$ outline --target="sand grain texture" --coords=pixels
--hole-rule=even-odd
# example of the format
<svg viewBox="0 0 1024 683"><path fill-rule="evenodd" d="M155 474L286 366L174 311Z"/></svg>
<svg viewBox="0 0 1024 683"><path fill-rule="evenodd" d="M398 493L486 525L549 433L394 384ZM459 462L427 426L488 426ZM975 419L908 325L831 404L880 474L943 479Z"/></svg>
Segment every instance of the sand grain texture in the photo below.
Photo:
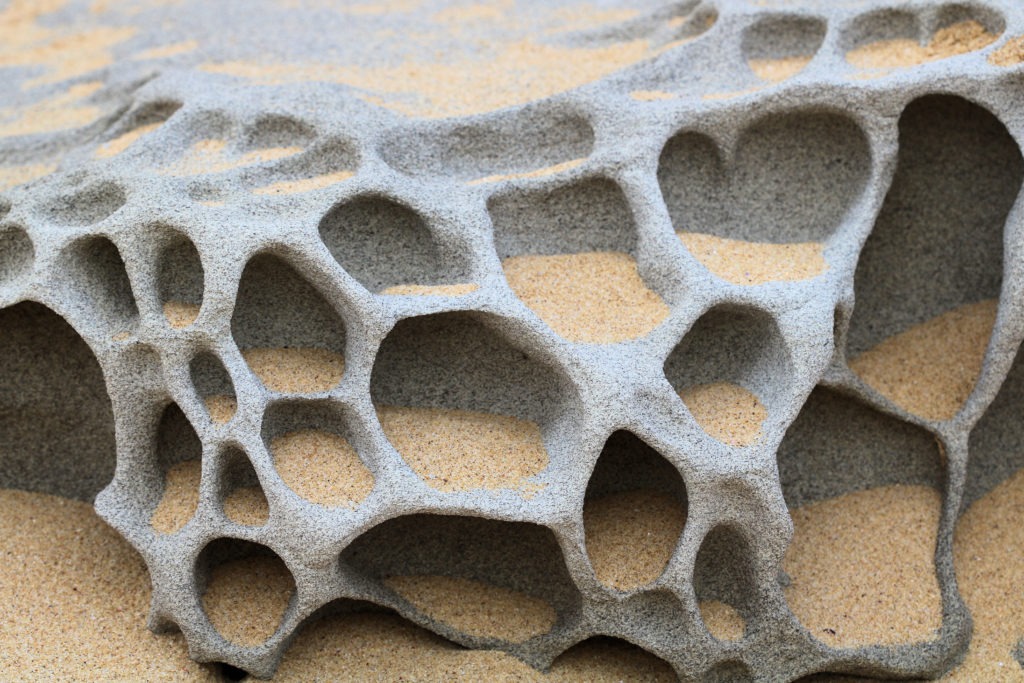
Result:
<svg viewBox="0 0 1024 683"><path fill-rule="evenodd" d="M586 343L614 343L646 336L668 317L670 310L667 304L642 281L634 258L620 252L593 252L589 253L555 255L525 255L506 258L502 263L506 278L516 295L559 335L571 341Z"/></svg>
<svg viewBox="0 0 1024 683"><path fill-rule="evenodd" d="M421 296L459 296L470 293L477 290L480 287L474 283L461 283L463 284L441 285L397 285L389 287L380 292L384 295Z"/></svg>
<svg viewBox="0 0 1024 683"><path fill-rule="evenodd" d="M189 176L211 174L291 156L304 150L300 147L284 147L257 149L238 155L227 152L227 141L216 139L205 139L193 144L180 159L160 169L160 174L174 176Z"/></svg>
<svg viewBox="0 0 1024 683"><path fill-rule="evenodd" d="M176 532L190 520L198 508L199 492L202 464L200 460L188 460L172 466L165 475L166 484L162 498L150 519L151 526L159 533L168 534Z"/></svg>
<svg viewBox="0 0 1024 683"><path fill-rule="evenodd" d="M214 628L229 641L242 646L251 647L262 644L275 632L285 612L295 588L294 580L284 563L277 557L256 556L225 562L212 569L207 587L202 597L203 609Z"/></svg>
<svg viewBox="0 0 1024 683"><path fill-rule="evenodd" d="M702 602L699 605L701 616L708 631L716 638L723 641L737 641L742 640L745 630L745 620L735 608L723 602L715 600Z"/></svg>
<svg viewBox="0 0 1024 683"><path fill-rule="evenodd" d="M755 394L737 385L727 382L719 382L689 388L680 393L680 397L698 424L708 435L731 446L749 446L755 444L761 437L763 424L767 418L767 410Z"/></svg>
<svg viewBox="0 0 1024 683"><path fill-rule="evenodd" d="M274 460L274 467L284 483L299 496L313 503L326 507L355 507L369 495L373 488L374 478L349 442L340 435L321 430L300 430L276 437L270 443L270 450Z"/></svg>
<svg viewBox="0 0 1024 683"><path fill-rule="evenodd" d="M217 425L226 424L234 415L237 409L237 401L233 396L223 395L212 395L204 399L204 403L210 416L212 422Z"/></svg>
<svg viewBox="0 0 1024 683"><path fill-rule="evenodd" d="M756 285L777 281L803 281L819 276L829 269L823 255L824 244L816 242L781 244L748 242L699 233L678 232L677 234L689 252L709 270L719 278L738 285Z"/></svg>
<svg viewBox="0 0 1024 683"><path fill-rule="evenodd" d="M223 501L223 510L226 517L236 523L249 526L263 526L269 519L269 505L261 488L257 485L239 487L230 492Z"/></svg>
<svg viewBox="0 0 1024 683"><path fill-rule="evenodd" d="M188 327L195 321L199 314L200 310L200 306L195 304L171 301L164 304L163 308L164 314L170 326L176 329L182 329Z"/></svg>
<svg viewBox="0 0 1024 683"><path fill-rule="evenodd" d="M242 355L249 367L267 388L282 393L313 393L332 389L340 382L344 372L344 359L342 355L328 350L313 348L254 348L241 351Z"/></svg>
<svg viewBox="0 0 1024 683"><path fill-rule="evenodd" d="M813 59L813 55L803 55L768 59L750 59L748 63L752 71L761 79L774 82L780 82L792 77L804 69Z"/></svg>
<svg viewBox="0 0 1024 683"><path fill-rule="evenodd" d="M1024 63L1024 36L1019 36L1010 39L1001 47L993 52L989 57L989 63L993 65L1006 67Z"/></svg>
<svg viewBox="0 0 1024 683"><path fill-rule="evenodd" d="M474 185L509 180L542 177L559 173L577 167L587 159L583 158L579 158L542 168L524 172L508 174L497 174L484 177L469 181L467 185Z"/></svg>
<svg viewBox="0 0 1024 683"><path fill-rule="evenodd" d="M141 126L123 134L101 145L95 150L94 155L97 158L109 158L117 155L126 150L131 144L144 135L154 130L159 127L162 123L153 123L147 125Z"/></svg>
<svg viewBox="0 0 1024 683"><path fill-rule="evenodd" d="M879 41L866 44L849 51L846 55L847 62L860 69L880 69L917 66L925 63L972 52L984 48L999 38L998 34L991 34L978 22L973 19L959 22L936 31L927 45L920 45L915 40L907 38Z"/></svg>
<svg viewBox="0 0 1024 683"><path fill-rule="evenodd" d="M259 194L286 195L303 193L328 187L347 180L355 175L353 171L343 170L332 173L302 179L281 181L265 186L254 189L252 193Z"/></svg>

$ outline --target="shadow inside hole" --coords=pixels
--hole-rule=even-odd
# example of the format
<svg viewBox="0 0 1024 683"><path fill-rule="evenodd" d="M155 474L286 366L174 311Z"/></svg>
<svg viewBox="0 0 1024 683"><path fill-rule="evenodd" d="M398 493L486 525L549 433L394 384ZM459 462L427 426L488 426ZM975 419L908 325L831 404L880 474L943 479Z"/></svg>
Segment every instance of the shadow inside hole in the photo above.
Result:
<svg viewBox="0 0 1024 683"><path fill-rule="evenodd" d="M202 462L202 444L192 425L176 403L170 403L164 408L156 428L155 449L158 470L162 475L162 487L158 505L151 511L150 524L159 533L167 534L177 532L192 518L198 507Z"/></svg>
<svg viewBox="0 0 1024 683"><path fill-rule="evenodd" d="M826 35L826 24L821 18L792 15L770 16L758 22L744 31L741 49L751 68L761 79L779 81L796 74L806 66L818 51Z"/></svg>
<svg viewBox="0 0 1024 683"><path fill-rule="evenodd" d="M603 673L615 677L615 680L639 680L662 683L674 683L679 680L671 666L662 659L638 646L623 639L605 636L593 636L572 646L555 659L550 670L551 677L566 677L562 680L586 680L591 676L598 676Z"/></svg>
<svg viewBox="0 0 1024 683"><path fill-rule="evenodd" d="M22 489L67 497L90 502L113 479L116 455L112 409L101 368L87 345L65 321L41 304L24 302L0 311L0 338L4 352L0 356L0 488Z"/></svg>
<svg viewBox="0 0 1024 683"><path fill-rule="evenodd" d="M111 182L103 182L86 188L67 196L57 198L47 211L48 217L59 225L70 226L83 226L95 224L107 218L121 208L126 203L126 195L119 186Z"/></svg>
<svg viewBox="0 0 1024 683"><path fill-rule="evenodd" d="M98 332L104 330L113 335L129 332L138 320L138 310L124 263L116 246L106 237L92 236L79 239L70 245L63 254L66 282L65 297L66 305L74 312L76 320Z"/></svg>
<svg viewBox="0 0 1024 683"><path fill-rule="evenodd" d="M236 409L236 397L233 383L229 374L218 357L210 351L202 351L193 357L189 365L190 377L198 395L202 399L213 422L218 425L226 422L233 416Z"/></svg>
<svg viewBox="0 0 1024 683"><path fill-rule="evenodd" d="M34 247L31 240L23 229L13 226L0 226L0 287L14 281L31 270L35 254ZM2 205L0 205L0 220L3 216Z"/></svg>
<svg viewBox="0 0 1024 683"><path fill-rule="evenodd" d="M694 588L698 603L721 602L737 611L745 624L749 625L756 617L760 602L759 591L752 562L753 549L741 530L728 525L719 525L710 531L703 540L696 556L694 571Z"/></svg>
<svg viewBox="0 0 1024 683"><path fill-rule="evenodd" d="M202 303L204 288L204 273L199 253L195 246L185 235L175 231L170 231L167 241L159 256L157 278L158 297L163 305L172 302L188 304L198 307Z"/></svg>
<svg viewBox="0 0 1024 683"><path fill-rule="evenodd" d="M249 526L263 526L269 519L269 506L254 468L244 451L236 447L229 447L223 453L219 463L220 473L218 479L218 498L221 502L222 510L226 517L233 522Z"/></svg>

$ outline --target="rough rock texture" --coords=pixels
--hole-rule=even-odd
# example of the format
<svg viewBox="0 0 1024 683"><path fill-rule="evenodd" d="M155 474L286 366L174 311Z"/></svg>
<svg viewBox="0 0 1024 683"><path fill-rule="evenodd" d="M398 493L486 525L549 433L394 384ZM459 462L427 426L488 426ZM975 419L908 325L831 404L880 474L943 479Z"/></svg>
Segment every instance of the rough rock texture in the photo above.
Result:
<svg viewBox="0 0 1024 683"><path fill-rule="evenodd" d="M9 190L0 196L0 485L85 499L144 556L154 583L150 627L183 631L193 656L270 677L300 626L346 600L375 603L466 647L502 649L542 669L573 644L597 634L628 639L669 662L683 680L787 680L822 670L904 678L939 675L964 655L972 624L954 581L951 538L959 510L1021 466L1019 399L1006 394L987 416L1024 336L1021 206L1024 69L1012 56L1024 19L1020 4L747 2L597 4L604 17L549 36L542 21L481 34L506 46L478 62L438 59L437 45L462 45L458 25L484 20L501 2L443 15L446 3L389 3L332 8L329 3L8 3L0 9L9 48L0 53L0 162ZM787 606L781 564L793 531L789 508L860 489L900 483L935 487L943 496L934 560L942 601L942 626L923 643L833 648L804 628ZM623 577L624 591L600 582L585 544L584 502L647 487L685 507L681 536L657 579ZM225 565L250 555L285 564L296 588L282 587L281 621L272 633L225 638L204 611L206 586ZM931 369L963 329L957 325L898 356L903 371L921 378L912 396L897 395L851 371L851 359L915 325L989 298L999 301L970 360ZM434 595L403 596L401 576L438 576L496 586L544 604L504 640L421 611ZM292 461L289 485L275 464L274 441L298 433L344 460L362 488L351 504L321 505L301 497L303 468ZM440 426L401 454L386 436L397 407L425 408ZM523 455L539 438L545 452L508 464L466 447L456 471L435 473L449 440L492 439L487 451ZM258 367L263 349L291 349L293 363L318 371L301 385L281 384ZM742 639L717 639L702 622L701 603L729 605L746 622ZM225 513L227 498L259 486L270 516L246 524ZM167 486L189 486L195 497L167 510L169 534L153 528ZM696 407L709 386L735 387L711 412ZM591 252L617 252L615 271L595 267ZM41 34L66 47L28 49ZM548 21L574 26L579 9ZM481 413L501 415L501 424L480 426Z"/></svg>

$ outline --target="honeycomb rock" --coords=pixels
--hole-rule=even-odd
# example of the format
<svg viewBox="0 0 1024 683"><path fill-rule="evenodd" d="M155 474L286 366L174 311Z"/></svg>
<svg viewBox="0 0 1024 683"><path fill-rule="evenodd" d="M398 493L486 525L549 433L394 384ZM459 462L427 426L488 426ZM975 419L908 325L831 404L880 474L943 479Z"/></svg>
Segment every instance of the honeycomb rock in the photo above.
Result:
<svg viewBox="0 0 1024 683"><path fill-rule="evenodd" d="M791 680L818 670L886 677L936 677L964 656L972 622L955 583L951 538L958 512L1021 465L1015 355L1024 335L1021 239L1021 7L1016 3L649 2L584 11L552 2L550 13L506 23L503 5L274 3L270 2L29 6L14 0L0 11L14 42L0 54L0 183L9 187L0 197L0 417L6 442L0 485L85 499L143 555L152 577L151 629L181 629L196 661L221 661L269 678L300 627L340 604L373 603L466 647L504 650L541 670L576 643L601 634L633 642L669 663L683 680ZM789 509L864 489L897 484L927 487L942 499L933 545L940 620L914 642L832 642L800 621L787 598L783 560L795 529ZM237 568L268 600L255 605L216 590L223 577ZM70 26L80 33L81 53L46 50ZM457 25L498 45L478 61L472 53ZM461 58L433 59L439 42Z"/></svg>

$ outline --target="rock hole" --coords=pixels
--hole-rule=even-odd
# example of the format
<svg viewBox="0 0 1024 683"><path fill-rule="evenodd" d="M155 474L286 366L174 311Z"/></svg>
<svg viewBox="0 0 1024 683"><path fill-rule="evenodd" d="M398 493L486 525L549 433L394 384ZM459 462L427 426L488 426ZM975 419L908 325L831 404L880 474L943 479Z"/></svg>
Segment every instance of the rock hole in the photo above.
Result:
<svg viewBox="0 0 1024 683"><path fill-rule="evenodd" d="M252 193L266 195L286 195L302 193L320 189L345 181L354 176L359 164L359 156L352 143L341 139L329 139L323 143L315 146L302 155L283 159L264 180L262 178ZM271 178L277 180L268 183Z"/></svg>
<svg viewBox="0 0 1024 683"><path fill-rule="evenodd" d="M352 442L349 424L352 418L345 407L331 401L286 400L273 403L267 410L263 421L262 436L273 459L275 469L282 480L292 491L309 502L329 508L355 508L371 493L374 483L374 476L364 463Z"/></svg>
<svg viewBox="0 0 1024 683"><path fill-rule="evenodd" d="M753 308L725 304L712 309L700 317L668 357L664 366L665 375L701 428L712 437L727 444L740 447L754 444L762 437L762 425L767 420L777 388L777 378L788 376L792 369L787 349L776 322L768 313Z"/></svg>
<svg viewBox="0 0 1024 683"><path fill-rule="evenodd" d="M675 683L679 678L669 664L653 654L625 640L604 636L593 636L571 647L554 660L549 675L553 678L567 680L612 680L621 681L634 680L655 683Z"/></svg>
<svg viewBox="0 0 1024 683"><path fill-rule="evenodd" d="M420 613L444 626L454 635L465 635L512 643L523 642L553 630L560 614L578 609L578 595L566 570L559 546L550 530L534 524L505 522L473 517L418 514L388 520L360 536L342 553L342 562L372 578L378 579L409 605L404 609Z"/></svg>
<svg viewBox="0 0 1024 683"><path fill-rule="evenodd" d="M572 341L588 343L612 343L643 337L655 329L669 314L669 306L646 284L637 262L637 228L625 195L614 181L602 178L585 180L553 190L515 191L495 196L487 203L494 229L495 246L509 285L519 298L559 335Z"/></svg>
<svg viewBox="0 0 1024 683"><path fill-rule="evenodd" d="M35 254L32 242L25 231L18 227L9 225L0 227L0 286L8 285L27 273L31 271ZM2 211L0 211L0 218L2 218Z"/></svg>
<svg viewBox="0 0 1024 683"><path fill-rule="evenodd" d="M293 117L279 114L264 114L258 118L244 134L244 143L247 149L264 149L277 148L306 147L316 138L316 131L311 125Z"/></svg>
<svg viewBox="0 0 1024 683"><path fill-rule="evenodd" d="M826 23L820 18L795 15L779 15L766 17L744 31L741 50L752 71L761 79L776 82L784 80L797 74L811 61L823 42L826 32Z"/></svg>
<svg viewBox="0 0 1024 683"><path fill-rule="evenodd" d="M229 447L222 455L220 466L221 472L219 479L218 492L224 515L233 522L249 526L264 526L269 519L269 506L252 464L244 451L236 447Z"/></svg>
<svg viewBox="0 0 1024 683"><path fill-rule="evenodd" d="M113 479L116 457L113 416L102 371L91 350L67 322L41 304L25 302L0 310L0 337L4 351L0 356L0 488L21 489L62 496L90 502Z"/></svg>
<svg viewBox="0 0 1024 683"><path fill-rule="evenodd" d="M247 265L242 274L231 324L232 334L250 368L268 389L284 393L309 393L329 390L339 383L344 371L345 331L339 315L322 294L282 259L269 253L256 255Z"/></svg>
<svg viewBox="0 0 1024 683"><path fill-rule="evenodd" d="M285 564L272 550L263 545L231 538L219 538L209 543L198 556L196 567L196 578L205 614L219 634L234 645L250 648L263 644L276 632L295 593L295 580Z"/></svg>
<svg viewBox="0 0 1024 683"><path fill-rule="evenodd" d="M545 441L567 437L576 420L574 393L568 380L555 366L530 354L484 323L490 318L481 314L447 313L406 319L397 324L380 347L371 377L371 393L384 434L410 467L430 486L442 491L515 488L528 495L541 486L530 480L546 468L549 461Z"/></svg>
<svg viewBox="0 0 1024 683"><path fill-rule="evenodd" d="M60 226L85 226L99 223L119 210L126 202L125 193L119 186L111 182L104 182L87 187L73 194L58 198L48 211L48 217Z"/></svg>
<svg viewBox="0 0 1024 683"><path fill-rule="evenodd" d="M720 525L711 530L704 538L696 556L694 571L694 588L704 623L710 633L721 641L737 641L743 638L746 625L755 616L759 601L755 575L751 562L753 549L742 532L732 526Z"/></svg>
<svg viewBox="0 0 1024 683"><path fill-rule="evenodd" d="M700 680L710 683L747 683L756 680L749 667L741 661L728 661L717 664L708 671Z"/></svg>
<svg viewBox="0 0 1024 683"><path fill-rule="evenodd" d="M847 340L851 369L875 390L909 412L931 420L949 420L960 410L976 384L995 318L1003 263L1003 227L1024 179L1024 162L1018 147L1002 123L986 110L959 97L934 95L920 98L908 105L899 119L900 145L897 169L873 229L861 253L855 276L855 303Z"/></svg>
<svg viewBox="0 0 1024 683"><path fill-rule="evenodd" d="M686 487L678 470L656 451L630 432L618 431L610 436L599 457L587 487L583 510L587 553L599 582L616 589L628 591L653 583L663 572L675 549L684 527L687 511Z"/></svg>
<svg viewBox="0 0 1024 683"><path fill-rule="evenodd" d="M164 410L158 423L155 444L157 464L163 476L163 492L159 503L152 513L150 523L154 530L162 534L171 534L181 529L193 516L198 508L200 483L202 467L202 444L188 419L176 404L170 403Z"/></svg>
<svg viewBox="0 0 1024 683"><path fill-rule="evenodd" d="M66 304L73 313L75 319L97 331L107 331L112 337L131 332L138 321L138 310L124 263L117 248L109 239L99 236L88 236L80 239L71 244L63 254Z"/></svg>
<svg viewBox="0 0 1024 683"><path fill-rule="evenodd" d="M124 151L138 139L156 129L167 120L181 107L181 103L174 101L157 101L140 107L127 115L115 129L117 136L100 145L93 154L99 158L108 158L117 155Z"/></svg>
<svg viewBox="0 0 1024 683"><path fill-rule="evenodd" d="M218 425L227 423L233 417L237 407L237 402L233 384L230 377L219 358L211 352L205 351L197 354L190 363L189 367L191 380L199 396L203 402L213 423Z"/></svg>
<svg viewBox="0 0 1024 683"><path fill-rule="evenodd" d="M176 231L171 231L166 237L167 241L158 258L157 286L159 299L168 322L173 327L178 329L190 326L198 316L203 299L204 287L204 272L198 251L193 243L184 235Z"/></svg>

